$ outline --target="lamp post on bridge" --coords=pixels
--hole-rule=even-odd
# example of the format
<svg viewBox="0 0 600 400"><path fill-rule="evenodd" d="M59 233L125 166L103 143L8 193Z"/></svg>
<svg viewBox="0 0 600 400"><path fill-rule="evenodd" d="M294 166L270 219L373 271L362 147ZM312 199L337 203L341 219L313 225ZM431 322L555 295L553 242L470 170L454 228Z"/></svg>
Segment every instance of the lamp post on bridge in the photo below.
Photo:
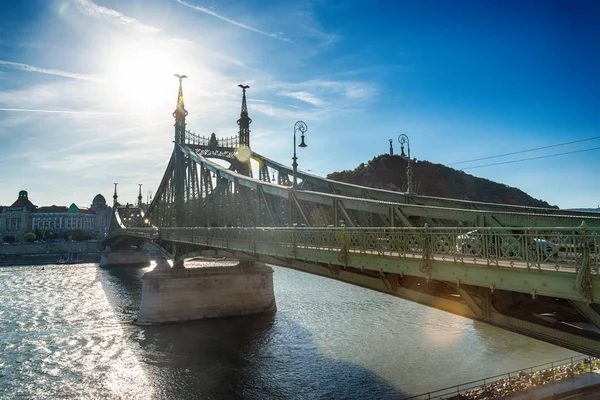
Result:
<svg viewBox="0 0 600 400"><path fill-rule="evenodd" d="M412 172L411 163L410 148L410 144L408 136L404 134L398 136L398 140L401 146L401 152L400 157L407 159L407 188L406 192L409 194L412 193ZM404 153L404 145L406 143L408 156Z"/></svg>
<svg viewBox="0 0 600 400"><path fill-rule="evenodd" d="M305 143L305 137L304 135L307 130L307 126L305 122L301 121L297 121L294 126L294 131L293 154L293 161L292 165L293 169L293 184L292 188L295 188L297 185L297 180L296 176L298 163L297 165L296 146L296 133L298 130L301 134L301 143L297 146L303 148L308 147Z"/></svg>

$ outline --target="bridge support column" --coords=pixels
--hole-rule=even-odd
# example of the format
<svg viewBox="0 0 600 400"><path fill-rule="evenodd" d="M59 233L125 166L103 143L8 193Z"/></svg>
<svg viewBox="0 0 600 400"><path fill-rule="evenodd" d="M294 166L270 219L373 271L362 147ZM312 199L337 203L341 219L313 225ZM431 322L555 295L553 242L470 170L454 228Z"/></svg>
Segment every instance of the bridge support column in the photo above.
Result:
<svg viewBox="0 0 600 400"><path fill-rule="evenodd" d="M124 249L114 248L112 249L107 247L101 254L100 267L126 267L124 266L146 267L150 265L150 258L148 252L144 249L122 248Z"/></svg>
<svg viewBox="0 0 600 400"><path fill-rule="evenodd" d="M277 311L273 288L272 269L263 264L243 262L237 265L181 269L156 269L145 274L142 279L142 298L137 323L141 325L147 325L180 322L210 318L228 317L273 312Z"/></svg>

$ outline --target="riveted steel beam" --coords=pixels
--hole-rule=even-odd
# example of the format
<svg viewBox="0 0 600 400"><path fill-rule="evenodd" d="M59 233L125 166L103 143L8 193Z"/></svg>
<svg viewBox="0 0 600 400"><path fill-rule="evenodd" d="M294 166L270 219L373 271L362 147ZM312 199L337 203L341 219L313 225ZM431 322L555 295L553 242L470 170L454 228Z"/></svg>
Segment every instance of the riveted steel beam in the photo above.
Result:
<svg viewBox="0 0 600 400"><path fill-rule="evenodd" d="M596 326L596 328L600 329L600 315L592 306L592 305L586 302L574 300L571 300L570 303L590 322Z"/></svg>

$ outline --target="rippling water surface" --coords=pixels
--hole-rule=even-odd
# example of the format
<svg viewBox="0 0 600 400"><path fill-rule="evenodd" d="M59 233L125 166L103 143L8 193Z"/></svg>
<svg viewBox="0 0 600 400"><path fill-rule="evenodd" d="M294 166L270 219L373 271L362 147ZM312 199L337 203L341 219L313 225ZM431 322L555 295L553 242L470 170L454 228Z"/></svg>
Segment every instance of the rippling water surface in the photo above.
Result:
<svg viewBox="0 0 600 400"><path fill-rule="evenodd" d="M267 398L328 399L400 398L574 355L573 352L493 327L368 290L275 266L274 282L279 311L274 315L203 321L155 327L141 327L131 324L139 307L141 277L148 269L99 269L96 264L0 267L0 399L27 398L52 399L60 398L185 399L263 399Z"/></svg>

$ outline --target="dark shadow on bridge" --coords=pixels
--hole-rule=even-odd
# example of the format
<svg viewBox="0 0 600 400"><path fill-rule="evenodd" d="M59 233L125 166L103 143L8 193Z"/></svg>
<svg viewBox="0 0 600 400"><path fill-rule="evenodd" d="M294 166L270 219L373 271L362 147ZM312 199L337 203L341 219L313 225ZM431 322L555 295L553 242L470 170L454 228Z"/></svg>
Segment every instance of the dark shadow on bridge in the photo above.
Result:
<svg viewBox="0 0 600 400"><path fill-rule="evenodd" d="M335 360L322 353L311 332L280 313L273 315L262 315L234 318L209 320L159 326L138 327L139 333L129 337L152 385L157 398L243 399L289 398L294 399L363 399L367 398L388 399L401 399L408 396L363 367L346 362ZM121 320L132 322L137 313L141 291L141 277L147 269L113 268L99 271L99 278L103 284L111 305Z"/></svg>

